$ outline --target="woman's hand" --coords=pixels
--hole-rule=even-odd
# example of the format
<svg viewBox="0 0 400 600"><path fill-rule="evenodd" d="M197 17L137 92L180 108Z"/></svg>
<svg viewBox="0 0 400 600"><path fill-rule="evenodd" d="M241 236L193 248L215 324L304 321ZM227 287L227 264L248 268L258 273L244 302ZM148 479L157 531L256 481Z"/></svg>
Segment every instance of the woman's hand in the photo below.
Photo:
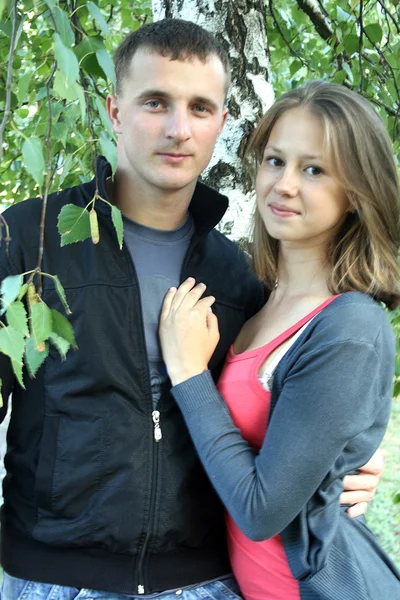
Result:
<svg viewBox="0 0 400 600"><path fill-rule="evenodd" d="M347 511L350 517L356 517L365 513L369 503L373 498L375 494L384 470L384 462L382 452L379 448L366 464L358 469L359 474L355 475L349 475L345 476L343 482L344 486L344 490L340 498L341 504L348 504L352 505Z"/></svg>
<svg viewBox="0 0 400 600"><path fill-rule="evenodd" d="M207 287L201 283L197 284L193 278L189 278L177 288L171 288L166 295L161 312L159 330L162 352L169 376L173 385L180 383L185 380L206 370L210 359L219 340L218 319L212 312L211 306L215 302L215 298L211 296L201 298Z"/></svg>

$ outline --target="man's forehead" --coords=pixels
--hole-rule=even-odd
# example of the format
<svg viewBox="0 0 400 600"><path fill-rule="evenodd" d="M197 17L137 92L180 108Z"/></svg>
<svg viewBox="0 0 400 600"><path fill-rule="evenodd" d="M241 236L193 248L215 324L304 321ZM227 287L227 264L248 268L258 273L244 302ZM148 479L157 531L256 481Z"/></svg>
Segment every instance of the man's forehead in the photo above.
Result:
<svg viewBox="0 0 400 600"><path fill-rule="evenodd" d="M206 90L216 93L225 88L227 78L222 62L217 55L211 54L204 60L196 56L173 59L169 56L164 56L152 50L144 48L139 48L132 58L129 67L129 71L125 78L125 82L131 82L147 88L156 88L167 93L177 86L185 86L186 78L189 78L190 85L195 95L203 95L200 90Z"/></svg>

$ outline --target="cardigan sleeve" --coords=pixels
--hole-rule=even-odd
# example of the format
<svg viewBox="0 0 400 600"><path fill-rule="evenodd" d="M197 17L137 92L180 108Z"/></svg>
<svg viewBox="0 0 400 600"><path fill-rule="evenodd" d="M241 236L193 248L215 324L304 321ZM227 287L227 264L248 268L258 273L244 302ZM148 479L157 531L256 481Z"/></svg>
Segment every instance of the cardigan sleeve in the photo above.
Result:
<svg viewBox="0 0 400 600"><path fill-rule="evenodd" d="M172 392L181 409L199 455L207 473L228 511L242 531L250 538L256 541L265 540L279 533L294 519L318 488L349 441L372 425L384 402L390 403L390 392L383 399L380 381L381 360L373 343L348 339L339 342L319 344L316 349L308 343L309 350L304 352L287 374L261 449L258 455L241 436L240 430L235 427L226 404L216 389L208 371L196 376L172 388Z"/></svg>

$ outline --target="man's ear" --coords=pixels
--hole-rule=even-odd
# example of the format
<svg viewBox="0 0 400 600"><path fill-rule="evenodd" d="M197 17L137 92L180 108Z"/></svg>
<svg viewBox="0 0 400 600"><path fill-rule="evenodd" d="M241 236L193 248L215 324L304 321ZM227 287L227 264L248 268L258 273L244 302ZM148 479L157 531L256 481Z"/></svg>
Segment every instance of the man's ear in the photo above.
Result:
<svg viewBox="0 0 400 600"><path fill-rule="evenodd" d="M228 108L225 107L223 110L221 124L220 128L218 132L218 135L220 135L226 122L228 114L229 114Z"/></svg>
<svg viewBox="0 0 400 600"><path fill-rule="evenodd" d="M117 94L109 94L106 99L106 109L113 129L115 133L122 133L122 127L120 119L120 111Z"/></svg>

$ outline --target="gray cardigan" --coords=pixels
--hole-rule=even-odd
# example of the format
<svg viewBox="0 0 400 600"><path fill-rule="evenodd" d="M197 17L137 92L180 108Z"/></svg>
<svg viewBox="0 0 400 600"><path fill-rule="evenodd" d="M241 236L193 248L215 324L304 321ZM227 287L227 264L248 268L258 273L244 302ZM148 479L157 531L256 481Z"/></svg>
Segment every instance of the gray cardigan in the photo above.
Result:
<svg viewBox="0 0 400 600"><path fill-rule="evenodd" d="M382 440L390 413L395 352L394 336L384 310L369 297L357 292L342 294L315 317L279 364L274 374L268 430L259 454L255 453L234 425L224 401L216 389L208 371L171 388L180 407L206 471L227 509L243 532L253 540L265 540L280 532L293 576L300 581L301 600L323 600L400 599L400 576L363 521L349 518L339 503L343 477L368 461Z"/></svg>

